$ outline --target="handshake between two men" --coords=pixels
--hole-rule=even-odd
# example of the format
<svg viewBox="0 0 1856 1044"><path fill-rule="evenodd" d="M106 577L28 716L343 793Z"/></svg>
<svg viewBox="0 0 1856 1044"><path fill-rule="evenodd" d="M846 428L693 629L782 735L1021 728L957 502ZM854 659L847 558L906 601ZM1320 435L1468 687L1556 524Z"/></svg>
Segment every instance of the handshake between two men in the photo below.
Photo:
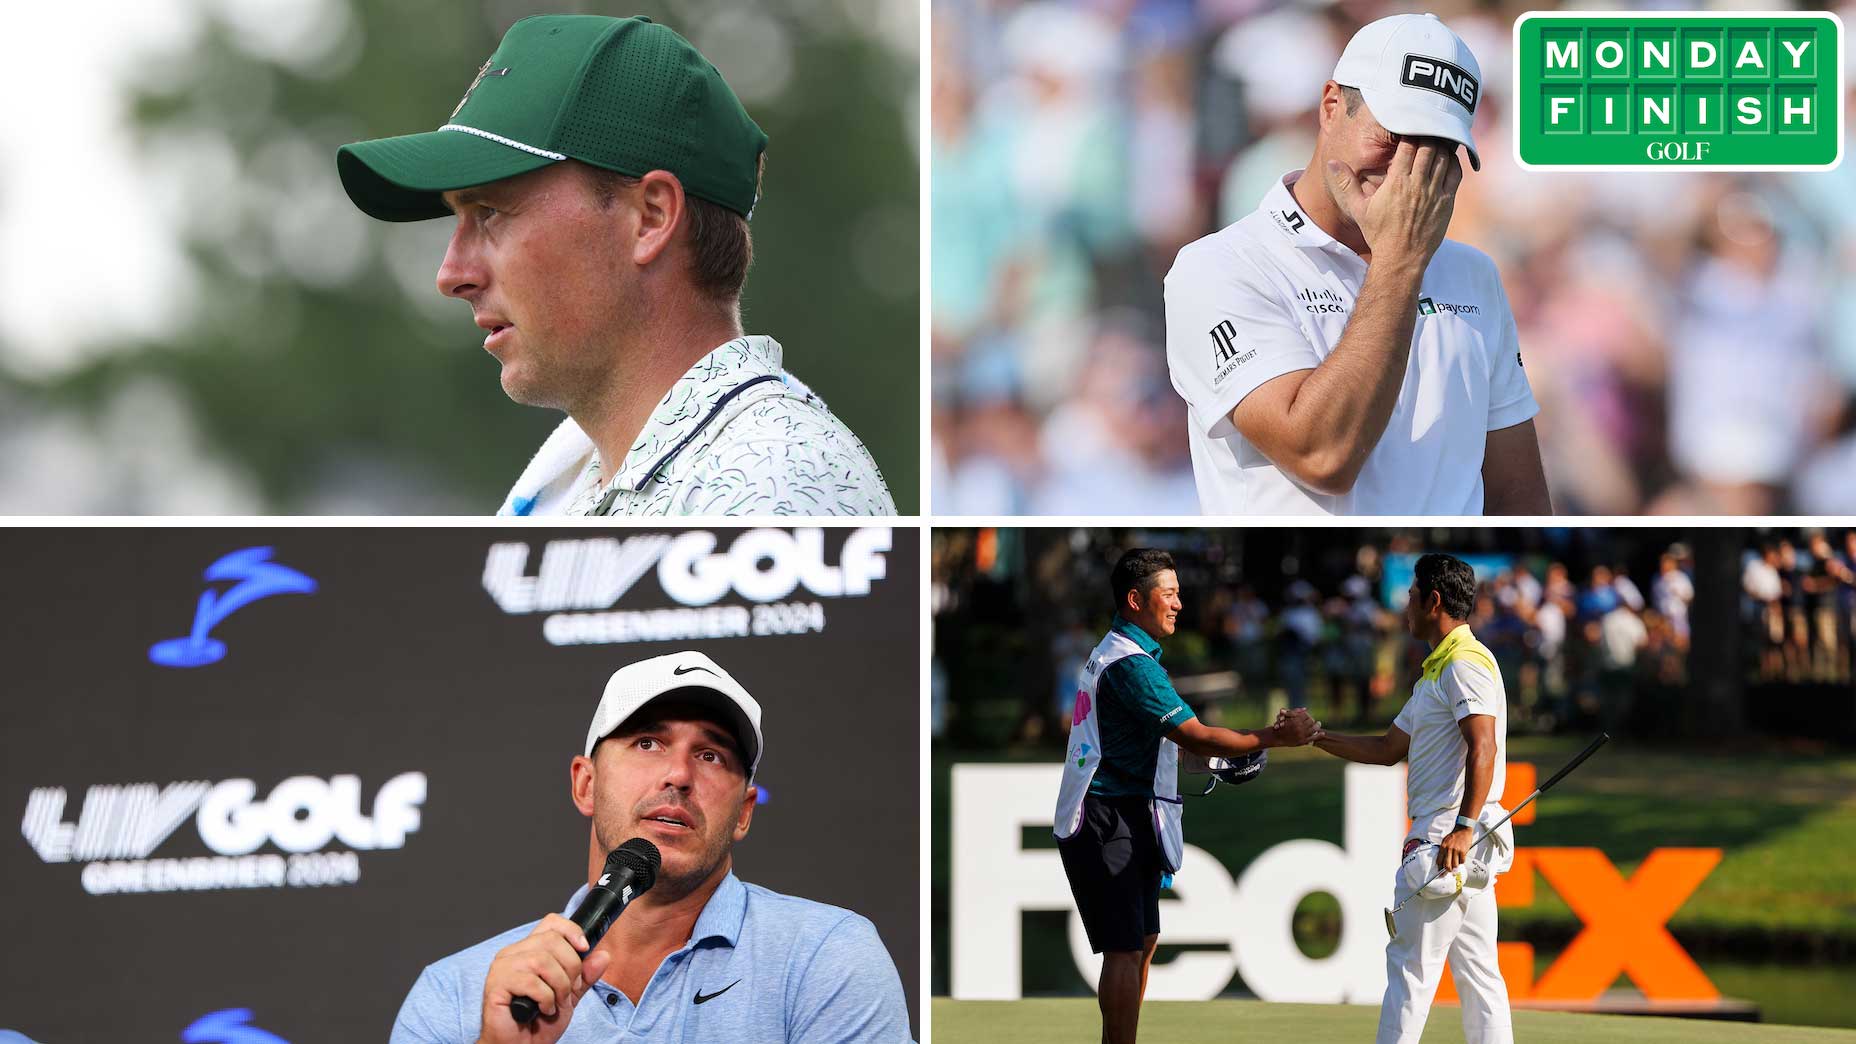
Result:
<svg viewBox="0 0 1856 1044"><path fill-rule="evenodd" d="M1169 735L1183 749L1182 764L1188 774L1209 774L1214 780L1206 786L1206 794L1219 782L1236 785L1248 782L1260 774L1267 763L1267 748L1308 745L1325 737L1321 723L1313 719L1305 707L1279 709L1273 725L1261 730L1227 729L1206 725L1197 719L1189 719Z"/></svg>
<svg viewBox="0 0 1856 1044"><path fill-rule="evenodd" d="M1326 737L1321 723L1313 719L1306 707L1280 708L1272 727L1280 746L1298 746L1312 744Z"/></svg>

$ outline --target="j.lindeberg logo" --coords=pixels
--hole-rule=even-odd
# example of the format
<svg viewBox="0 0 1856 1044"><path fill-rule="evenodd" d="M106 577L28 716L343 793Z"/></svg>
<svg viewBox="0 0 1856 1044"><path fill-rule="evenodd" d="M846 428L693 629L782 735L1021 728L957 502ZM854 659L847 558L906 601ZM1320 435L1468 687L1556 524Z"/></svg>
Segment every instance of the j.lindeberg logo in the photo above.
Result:
<svg viewBox="0 0 1856 1044"><path fill-rule="evenodd" d="M1305 219L1299 212L1292 209L1278 212L1271 212L1271 216L1280 229L1286 233L1291 234L1299 233L1305 224Z"/></svg>
<svg viewBox="0 0 1856 1044"><path fill-rule="evenodd" d="M1479 84L1475 76L1459 66L1438 58L1407 53L1402 64L1400 80L1402 85L1433 91L1458 103L1473 115L1479 98Z"/></svg>

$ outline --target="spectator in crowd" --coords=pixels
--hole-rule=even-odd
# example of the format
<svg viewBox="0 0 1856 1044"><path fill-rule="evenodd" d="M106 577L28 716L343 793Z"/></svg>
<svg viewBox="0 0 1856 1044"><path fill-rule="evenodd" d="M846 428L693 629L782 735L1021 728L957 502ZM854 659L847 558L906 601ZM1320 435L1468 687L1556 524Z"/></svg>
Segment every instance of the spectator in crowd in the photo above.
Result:
<svg viewBox="0 0 1856 1044"><path fill-rule="evenodd" d="M1839 584L1841 567L1825 533L1821 529L1808 531L1808 561L1801 578L1810 619L1811 661L1811 679L1820 682L1838 682L1841 665L1838 617Z"/></svg>
<svg viewBox="0 0 1856 1044"><path fill-rule="evenodd" d="M1742 588L1746 598L1746 616L1759 651L1759 675L1768 680L1780 677L1784 672L1784 613L1782 603L1784 586L1779 567L1779 550L1774 544L1765 543L1756 552L1748 552L1742 572Z"/></svg>
<svg viewBox="0 0 1856 1044"><path fill-rule="evenodd" d="M1777 567L1781 579L1783 654L1786 680L1796 682L1804 679L1807 673L1809 654L1809 637L1806 588L1804 582L1806 566L1792 540L1782 538L1778 545Z"/></svg>
<svg viewBox="0 0 1856 1044"><path fill-rule="evenodd" d="M1645 599L1640 589L1630 577L1626 565L1620 562L1614 564L1611 570L1613 578L1612 583L1622 603L1634 611L1641 613L1646 607Z"/></svg>
<svg viewBox="0 0 1856 1044"><path fill-rule="evenodd" d="M1373 591L1371 582L1363 575L1356 573L1341 583L1341 605L1339 613L1340 676L1335 684L1338 691L1357 693L1356 713L1351 720L1355 725L1367 720L1373 702L1381 693L1374 692L1374 683L1378 670L1378 647L1386 616ZM1330 716L1339 720L1339 708L1347 702L1346 696L1336 694L1336 711Z"/></svg>
<svg viewBox="0 0 1856 1044"><path fill-rule="evenodd" d="M1660 556L1657 576L1652 585L1652 600L1656 610L1669 625L1672 640L1677 648L1685 650L1688 646L1690 632L1689 623L1689 605L1694 601L1695 593L1692 580L1681 566L1681 546L1677 545Z"/></svg>
<svg viewBox="0 0 1856 1044"><path fill-rule="evenodd" d="M1698 259L1679 282L1670 371L1670 441L1677 467L1694 482L1686 507L1696 513L1767 514L1782 502L1784 484L1803 459L1834 402L1824 402L1820 342L1824 334L1815 260L1781 238L1772 204L1759 193L1722 185L1704 210L1696 236ZM1744 351L1749 342L1762 346L1756 354Z"/></svg>
<svg viewBox="0 0 1856 1044"><path fill-rule="evenodd" d="M1603 614L1598 623L1599 706L1601 723L1607 731L1620 732L1630 717L1636 687L1635 670L1638 656L1648 643L1648 631L1638 611L1621 601Z"/></svg>
<svg viewBox="0 0 1856 1044"><path fill-rule="evenodd" d="M1639 676L1667 689L1679 690L1686 682L1686 674L1687 644L1679 642L1671 620L1658 611L1648 610L1642 615L1647 638L1641 661L1645 666L1639 670Z"/></svg>
<svg viewBox="0 0 1856 1044"><path fill-rule="evenodd" d="M1548 568L1542 584L1542 600L1535 613L1535 626L1539 634L1537 649L1543 664L1542 678L1543 704L1549 707L1547 724L1551 725L1554 720L1565 720L1569 715L1570 678L1567 669L1565 650L1575 612L1574 601L1576 594L1566 565L1555 561Z"/></svg>
<svg viewBox="0 0 1856 1044"><path fill-rule="evenodd" d="M1577 604L1578 613L1581 621L1590 622L1600 620L1611 611L1625 602L1615 582L1615 575L1607 565L1597 565L1591 571L1588 586L1581 592Z"/></svg>
<svg viewBox="0 0 1856 1044"><path fill-rule="evenodd" d="M1250 584L1240 586L1226 613L1225 633L1232 646L1240 687L1254 689L1266 683L1271 669L1268 641L1268 627L1273 613Z"/></svg>
<svg viewBox="0 0 1856 1044"><path fill-rule="evenodd" d="M1294 706L1305 706L1309 674L1309 664L1322 637L1324 622L1317 606L1318 592L1308 580L1298 578L1290 583L1286 591L1287 604L1281 616L1279 638L1279 676Z"/></svg>

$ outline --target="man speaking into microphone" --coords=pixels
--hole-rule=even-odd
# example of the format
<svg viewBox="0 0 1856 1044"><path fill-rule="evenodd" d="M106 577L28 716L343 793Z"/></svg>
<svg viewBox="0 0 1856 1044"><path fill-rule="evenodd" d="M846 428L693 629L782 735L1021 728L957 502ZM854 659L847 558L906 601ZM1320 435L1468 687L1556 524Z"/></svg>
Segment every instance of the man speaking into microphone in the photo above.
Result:
<svg viewBox="0 0 1856 1044"><path fill-rule="evenodd" d="M732 872L731 847L748 836L758 793L753 781L762 750L759 704L723 669L701 653L686 651L630 664L611 675L588 731L584 753L571 760L571 799L591 821L583 884L557 912L441 959L424 970L401 1006L391 1044L553 1044L589 1044L615 1040L824 1041L887 1044L910 1040L907 1006L898 974L872 923L856 913L743 883ZM589 940L568 916L600 881L609 853L635 838L649 841L661 854L654 880L624 907L601 938ZM525 997L539 1009L530 1021L518 1022L510 1006Z"/></svg>

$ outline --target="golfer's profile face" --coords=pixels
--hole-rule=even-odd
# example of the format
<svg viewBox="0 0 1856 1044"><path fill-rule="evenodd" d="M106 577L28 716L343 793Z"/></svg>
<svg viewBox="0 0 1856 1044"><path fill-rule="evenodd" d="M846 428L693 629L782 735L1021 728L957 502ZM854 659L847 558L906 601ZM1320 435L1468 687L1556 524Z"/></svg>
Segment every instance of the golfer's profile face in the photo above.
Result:
<svg viewBox="0 0 1856 1044"><path fill-rule="evenodd" d="M1142 614L1145 619L1141 621L1154 635L1163 637L1173 634L1176 627L1176 618L1182 607L1179 584L1175 572L1171 570L1164 570L1156 575L1156 582L1147 594Z"/></svg>
<svg viewBox="0 0 1856 1044"><path fill-rule="evenodd" d="M585 175L571 163L555 163L541 169L474 188L443 194L457 219L436 277L439 293L469 302L476 323L488 332L482 347L500 362L503 388L516 402L566 409L585 388L597 386L609 365L611 332L623 325L631 267L623 262L616 208L603 211Z"/></svg>

